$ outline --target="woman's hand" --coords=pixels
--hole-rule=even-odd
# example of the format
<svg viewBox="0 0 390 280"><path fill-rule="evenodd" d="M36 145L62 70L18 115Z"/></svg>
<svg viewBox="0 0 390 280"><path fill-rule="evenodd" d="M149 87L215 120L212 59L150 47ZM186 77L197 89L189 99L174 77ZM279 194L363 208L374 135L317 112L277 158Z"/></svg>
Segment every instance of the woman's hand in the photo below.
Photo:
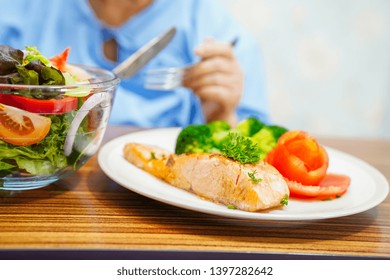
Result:
<svg viewBox="0 0 390 280"><path fill-rule="evenodd" d="M211 39L207 39L204 43L200 45L195 49L195 53L203 59L200 62L190 69L184 80L184 86L191 89L200 98L207 123L214 120L224 120L228 122L233 126L237 123L237 118L235 110L240 100L243 90L243 73L239 64L234 54L232 45L226 42L217 42Z"/></svg>

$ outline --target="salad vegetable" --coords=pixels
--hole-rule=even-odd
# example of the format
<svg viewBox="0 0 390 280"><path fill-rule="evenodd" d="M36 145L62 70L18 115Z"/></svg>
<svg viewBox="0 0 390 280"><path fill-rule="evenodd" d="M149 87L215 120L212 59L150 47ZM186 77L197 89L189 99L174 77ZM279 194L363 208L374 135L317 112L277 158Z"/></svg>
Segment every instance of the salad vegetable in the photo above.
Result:
<svg viewBox="0 0 390 280"><path fill-rule="evenodd" d="M66 167L68 163L63 151L63 142L69 127L69 113L61 115L50 115L46 116L51 120L50 130L47 136L38 143L28 146L21 146L8 143L0 140L0 166L7 166L7 168L1 168L2 174L3 175L19 170L24 170L30 174L35 175L48 175L52 174L57 170Z"/></svg>
<svg viewBox="0 0 390 280"><path fill-rule="evenodd" d="M44 91L40 88L16 87L6 86L0 87L0 172L2 176L19 172L35 175L50 175L63 168L70 165L76 166L75 162L81 158L80 152L74 152L68 147L69 152L65 154L64 145L73 121L79 109L87 99L88 92L85 87L76 85L79 78L68 72L63 72L67 65L66 60L69 53L69 48L54 58L48 59L39 52L36 47L27 47L24 51L0 44L0 84L7 85L37 85L41 86L50 85L75 85L74 91L70 90L65 95L59 91ZM88 120L78 118L77 127L72 129L73 134L82 134L86 132ZM88 137L94 137L90 132Z"/></svg>
<svg viewBox="0 0 390 280"><path fill-rule="evenodd" d="M0 139L8 143L20 146L26 146L38 143L44 138L45 138L49 131L50 130L51 122L50 118L27 112L11 106L4 105L0 103Z"/></svg>
<svg viewBox="0 0 390 280"><path fill-rule="evenodd" d="M70 50L70 48L66 48L63 52L49 59L49 60L54 66L55 67L61 71L64 72L66 71L66 66L68 57Z"/></svg>
<svg viewBox="0 0 390 280"><path fill-rule="evenodd" d="M70 96L65 96L61 98L57 99L37 99L24 96L20 95L10 94L0 94L0 103L19 108L33 113L48 114L60 114L72 111L77 109L78 105L78 98Z"/></svg>
<svg viewBox="0 0 390 280"><path fill-rule="evenodd" d="M106 93L96 93L87 99L80 108L74 117L71 127L70 127L64 143L64 151L66 156L69 156L71 154L77 131L82 123L87 114L95 107L109 100L109 99ZM104 118L104 116L101 117Z"/></svg>
<svg viewBox="0 0 390 280"><path fill-rule="evenodd" d="M9 46L0 45L0 83L5 84L41 85L65 85L65 79L61 71L50 65L48 60L41 55L37 49L33 47L27 47L25 56L23 51L15 49ZM20 91L20 94L30 97L33 97L41 99L45 98L40 91Z"/></svg>

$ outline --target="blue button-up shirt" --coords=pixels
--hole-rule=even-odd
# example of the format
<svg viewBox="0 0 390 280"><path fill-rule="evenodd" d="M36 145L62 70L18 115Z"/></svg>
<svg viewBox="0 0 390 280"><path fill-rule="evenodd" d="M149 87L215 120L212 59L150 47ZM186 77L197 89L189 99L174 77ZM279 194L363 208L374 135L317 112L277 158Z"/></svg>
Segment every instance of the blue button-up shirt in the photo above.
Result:
<svg viewBox="0 0 390 280"><path fill-rule="evenodd" d="M0 0L0 44L7 44L23 50L25 46L36 46L48 58L63 51L67 47L72 48L68 59L69 63L78 63L113 69L117 64L104 57L102 43L108 38L115 38L118 44L118 63L124 60L151 39L174 25L177 29L177 34L168 46L131 79L122 81L116 93L110 123L134 125L144 127L183 126L205 122L199 100L189 89L181 88L171 91L156 91L143 88L145 71L157 68L183 66L200 60L193 54L193 49L208 36L223 41L230 41L237 36L239 40L234 49L245 75L244 93L236 112L241 120L252 115L268 123L268 110L263 71L260 53L255 41L240 25L239 26L216 0L155 0L151 5L118 28L105 27L96 17L87 0L33 0Z"/></svg>

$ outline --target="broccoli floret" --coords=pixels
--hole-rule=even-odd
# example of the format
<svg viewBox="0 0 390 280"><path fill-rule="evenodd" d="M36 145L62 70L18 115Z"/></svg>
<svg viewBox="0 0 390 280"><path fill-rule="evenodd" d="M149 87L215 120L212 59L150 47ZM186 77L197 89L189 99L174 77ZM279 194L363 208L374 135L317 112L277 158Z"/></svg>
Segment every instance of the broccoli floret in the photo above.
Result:
<svg viewBox="0 0 390 280"><path fill-rule="evenodd" d="M232 159L237 161L243 164L250 163L257 163L260 159L261 150L257 144L252 141L250 137L243 136L238 133L230 132L227 136L223 141L223 144L221 149L221 153L225 156Z"/></svg>
<svg viewBox="0 0 390 280"><path fill-rule="evenodd" d="M222 131L216 132L213 134L212 135L212 139L211 139L213 147L215 148L215 152L219 152L222 147L226 138L230 132L230 130L225 130L227 131Z"/></svg>
<svg viewBox="0 0 390 280"><path fill-rule="evenodd" d="M175 154L189 153L212 152L219 152L220 147L223 140L227 135L228 132L231 128L228 122L222 121L214 121L207 124L195 125L191 125L184 128L180 133L177 139L176 143Z"/></svg>
<svg viewBox="0 0 390 280"><path fill-rule="evenodd" d="M260 159L264 159L267 153L274 147L275 147L277 142L274 137L272 133L268 128L269 127L265 127L261 129L261 130L251 137L252 141L257 144L261 151Z"/></svg>
<svg viewBox="0 0 390 280"><path fill-rule="evenodd" d="M217 120L219 121L214 121L206 125L210 128L212 136L211 137L211 141L214 148L214 151L217 152L221 149L223 141L226 137L231 129L231 128L230 124L224 121L221 121Z"/></svg>
<svg viewBox="0 0 390 280"><path fill-rule="evenodd" d="M271 130L271 131L273 135L276 140L277 141L284 133L288 131L286 128L279 126L275 125L271 125L267 127Z"/></svg>
<svg viewBox="0 0 390 280"><path fill-rule="evenodd" d="M287 131L285 128L278 126L264 126L263 128L251 137L252 141L258 145L261 150L261 152L260 159L264 159L267 153L273 149L276 145L277 142L279 138L283 133Z"/></svg>
<svg viewBox="0 0 390 280"><path fill-rule="evenodd" d="M223 121L215 121L208 124L192 125L183 128L177 138L175 150L175 154L192 153L211 153L213 152L220 153L243 164L250 163L255 163L264 158L269 151L275 146L277 141L282 134L288 130L279 126L267 126L255 118L249 118L241 121L233 130L227 122Z"/></svg>
<svg viewBox="0 0 390 280"><path fill-rule="evenodd" d="M212 134L210 128L206 125L190 125L182 129L177 138L176 143L175 152L176 154L208 152L212 150L211 139Z"/></svg>
<svg viewBox="0 0 390 280"><path fill-rule="evenodd" d="M225 121L218 120L211 122L205 125L208 126L210 129L212 134L213 133L224 131L227 131L231 129L231 127L229 123Z"/></svg>
<svg viewBox="0 0 390 280"><path fill-rule="evenodd" d="M265 126L265 124L260 121L256 118L252 117L250 117L239 122L235 128L234 130L240 133L244 136L250 137L252 136Z"/></svg>

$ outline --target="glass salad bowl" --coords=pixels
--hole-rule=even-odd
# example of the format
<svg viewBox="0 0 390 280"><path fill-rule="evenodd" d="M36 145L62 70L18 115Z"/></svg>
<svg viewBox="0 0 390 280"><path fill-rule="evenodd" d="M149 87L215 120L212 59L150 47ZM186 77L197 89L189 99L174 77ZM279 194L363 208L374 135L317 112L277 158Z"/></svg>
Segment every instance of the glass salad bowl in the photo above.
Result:
<svg viewBox="0 0 390 280"><path fill-rule="evenodd" d="M90 66L73 65L74 68L88 78L82 83L61 86L55 85L42 85L37 86L13 84L2 84L0 79L0 190L23 190L39 188L43 187L58 180L82 167L90 157L96 153L104 135L107 125L112 105L114 93L119 82L118 78L112 72Z"/></svg>

